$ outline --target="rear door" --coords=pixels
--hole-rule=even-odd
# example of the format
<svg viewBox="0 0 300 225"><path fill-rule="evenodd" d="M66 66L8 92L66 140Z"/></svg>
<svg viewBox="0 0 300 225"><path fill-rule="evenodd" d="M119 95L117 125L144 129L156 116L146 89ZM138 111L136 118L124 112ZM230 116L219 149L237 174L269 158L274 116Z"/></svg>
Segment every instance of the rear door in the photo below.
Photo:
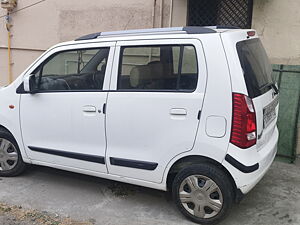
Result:
<svg viewBox="0 0 300 225"><path fill-rule="evenodd" d="M257 151L261 150L266 145L273 134L276 125L278 114L278 89L272 77L272 68L270 64L265 50L260 40L257 36L251 37L247 36L247 31L236 32L233 34L222 34L225 45L225 49L228 53L229 57L228 58L231 65L231 71L233 90L234 92L247 93L254 103L256 113L257 129Z"/></svg>
<svg viewBox="0 0 300 225"><path fill-rule="evenodd" d="M159 40L125 41L117 43L115 60L114 65L120 65L113 72L111 86L112 91L108 93L106 126L107 138L107 150L106 159L109 173L113 174L157 183L161 182L163 173L167 164L172 158L181 153L192 150L199 122L198 117L202 107L205 84L205 68L203 51L199 40L189 39L177 40Z"/></svg>
<svg viewBox="0 0 300 225"><path fill-rule="evenodd" d="M276 126L277 117L278 113L278 90L274 83L272 76L272 68L269 62L267 55L261 42L258 38L253 38L255 39L241 41L237 43L236 47L242 68L244 72L244 77L248 91L249 97L253 99L254 106L255 106L257 122L257 145L259 150L268 142L270 137L271 137Z"/></svg>

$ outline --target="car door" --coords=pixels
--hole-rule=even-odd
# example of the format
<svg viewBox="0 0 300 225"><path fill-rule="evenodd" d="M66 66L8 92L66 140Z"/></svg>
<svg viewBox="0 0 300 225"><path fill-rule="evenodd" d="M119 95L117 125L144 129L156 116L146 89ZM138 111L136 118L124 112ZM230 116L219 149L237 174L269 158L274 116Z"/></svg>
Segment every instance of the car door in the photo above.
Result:
<svg viewBox="0 0 300 225"><path fill-rule="evenodd" d="M272 77L272 68L265 50L261 42L258 38L252 38L254 39L240 40L236 43L236 48L245 80L249 96L252 100L254 105L256 115L257 127L257 150L259 151L263 149L263 147L271 141L276 128L276 124L278 117L279 104L278 91L276 84Z"/></svg>
<svg viewBox="0 0 300 225"><path fill-rule="evenodd" d="M105 138L105 115L102 111L107 98L107 91L109 82L115 42L114 43L88 44L82 44L75 47L71 45L55 48L43 57L35 68L30 70L26 76L33 74L35 93L26 93L21 91L20 106L20 117L23 140L28 157L37 163L42 162L48 165L58 165L70 168L75 168L92 171L107 173L105 162L106 139Z"/></svg>
<svg viewBox="0 0 300 225"><path fill-rule="evenodd" d="M128 41L117 42L116 49L115 65L120 67L114 67L111 84L111 91L108 95L106 129L107 127L107 151L106 158L109 173L125 177L160 183L165 169L169 161L178 154L189 151L193 148L198 126L200 113L203 101L206 78L206 73L203 50L200 41L195 39L156 40Z"/></svg>

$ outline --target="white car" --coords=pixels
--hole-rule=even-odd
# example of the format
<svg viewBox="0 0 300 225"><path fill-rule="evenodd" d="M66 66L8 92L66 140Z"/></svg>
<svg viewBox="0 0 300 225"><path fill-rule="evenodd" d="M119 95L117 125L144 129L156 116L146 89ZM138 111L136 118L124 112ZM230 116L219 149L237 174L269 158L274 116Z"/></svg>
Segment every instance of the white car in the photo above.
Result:
<svg viewBox="0 0 300 225"><path fill-rule="evenodd" d="M278 130L276 125L278 110L278 90L271 76L272 71L264 49L254 30L232 29L224 27L179 27L96 33L79 38L74 41L59 44L49 49L21 74L11 85L0 89L0 176L16 176L24 170L26 164L34 164L61 169L172 192L176 205L183 214L194 222L209 224L219 222L227 213L233 202L237 201L254 187L267 171L272 163L277 151Z"/></svg>

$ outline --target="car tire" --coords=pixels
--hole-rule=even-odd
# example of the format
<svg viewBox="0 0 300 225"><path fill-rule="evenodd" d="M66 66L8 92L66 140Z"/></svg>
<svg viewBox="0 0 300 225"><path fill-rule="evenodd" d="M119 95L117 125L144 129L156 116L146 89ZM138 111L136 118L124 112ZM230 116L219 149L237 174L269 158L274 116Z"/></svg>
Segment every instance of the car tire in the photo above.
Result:
<svg viewBox="0 0 300 225"><path fill-rule="evenodd" d="M173 198L178 208L183 215L195 223L204 224L215 224L222 220L228 213L233 203L234 196L233 187L227 175L222 170L215 166L210 164L198 164L189 166L179 171L174 180L172 186L172 190Z"/></svg>
<svg viewBox="0 0 300 225"><path fill-rule="evenodd" d="M23 160L17 143L15 139L11 133L4 129L0 129L0 176L3 177L11 177L16 176L20 174L24 171L26 166Z"/></svg>

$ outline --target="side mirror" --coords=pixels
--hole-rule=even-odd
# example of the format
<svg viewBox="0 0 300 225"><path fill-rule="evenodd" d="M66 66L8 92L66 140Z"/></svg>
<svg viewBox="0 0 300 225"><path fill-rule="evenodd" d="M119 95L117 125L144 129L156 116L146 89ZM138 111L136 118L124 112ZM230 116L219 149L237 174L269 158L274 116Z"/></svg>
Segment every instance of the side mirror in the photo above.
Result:
<svg viewBox="0 0 300 225"><path fill-rule="evenodd" d="M23 81L24 89L25 92L34 93L35 93L36 89L35 81L35 77L32 73L31 75L25 77Z"/></svg>

